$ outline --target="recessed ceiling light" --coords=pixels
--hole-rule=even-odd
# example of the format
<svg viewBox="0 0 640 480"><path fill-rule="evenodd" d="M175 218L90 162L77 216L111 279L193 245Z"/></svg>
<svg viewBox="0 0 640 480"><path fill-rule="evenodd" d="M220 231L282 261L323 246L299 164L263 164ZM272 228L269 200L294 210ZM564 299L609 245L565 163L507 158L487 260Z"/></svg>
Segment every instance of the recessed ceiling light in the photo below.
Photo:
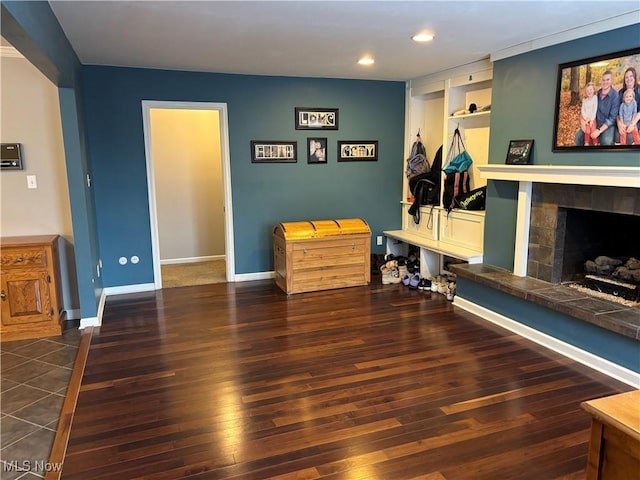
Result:
<svg viewBox="0 0 640 480"><path fill-rule="evenodd" d="M417 42L428 42L433 40L434 39L434 35L426 33L420 33L413 36L412 39L413 40Z"/></svg>
<svg viewBox="0 0 640 480"><path fill-rule="evenodd" d="M360 65L364 65L367 66L372 65L376 62L375 61L373 58L369 57L362 57L364 58L360 58L357 63Z"/></svg>

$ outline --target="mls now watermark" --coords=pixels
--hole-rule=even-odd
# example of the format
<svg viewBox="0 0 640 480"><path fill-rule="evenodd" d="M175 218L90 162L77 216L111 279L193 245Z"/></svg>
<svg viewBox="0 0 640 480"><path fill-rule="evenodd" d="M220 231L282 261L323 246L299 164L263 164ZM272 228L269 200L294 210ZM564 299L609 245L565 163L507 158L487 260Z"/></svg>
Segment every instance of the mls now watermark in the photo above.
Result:
<svg viewBox="0 0 640 480"><path fill-rule="evenodd" d="M2 461L2 470L6 472L12 471L15 472L61 472L63 464L59 462L54 463L41 460L20 460L6 461Z"/></svg>

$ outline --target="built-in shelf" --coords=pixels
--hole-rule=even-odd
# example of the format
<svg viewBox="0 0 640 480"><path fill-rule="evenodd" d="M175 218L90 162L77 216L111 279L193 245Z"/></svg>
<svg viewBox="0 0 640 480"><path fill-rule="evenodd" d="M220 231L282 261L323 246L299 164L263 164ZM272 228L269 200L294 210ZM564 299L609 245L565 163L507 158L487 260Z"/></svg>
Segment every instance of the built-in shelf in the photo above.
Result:
<svg viewBox="0 0 640 480"><path fill-rule="evenodd" d="M469 118L488 116L492 113L489 109L488 111L475 112L473 113L457 115L453 115L449 116L449 120L453 120Z"/></svg>
<svg viewBox="0 0 640 480"><path fill-rule="evenodd" d="M392 231L383 231L384 235L390 238L401 241L405 243L429 250L438 254L445 255L463 260L471 264L482 263L483 259L483 252L459 246L449 243L441 241L429 239L401 230L394 230Z"/></svg>
<svg viewBox="0 0 640 480"><path fill-rule="evenodd" d="M570 184L625 187L640 188L640 167L565 166L543 165L520 165L486 164L477 167L483 178L494 180L500 180L547 183Z"/></svg>

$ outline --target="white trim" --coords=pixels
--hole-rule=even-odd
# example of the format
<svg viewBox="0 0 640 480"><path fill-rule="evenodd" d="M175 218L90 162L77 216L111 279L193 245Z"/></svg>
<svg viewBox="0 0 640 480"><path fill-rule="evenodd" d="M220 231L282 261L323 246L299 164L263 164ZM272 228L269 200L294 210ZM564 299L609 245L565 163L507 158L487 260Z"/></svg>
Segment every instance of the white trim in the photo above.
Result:
<svg viewBox="0 0 640 480"><path fill-rule="evenodd" d="M223 254L224 255L217 255L194 257L177 258L160 260L160 264L163 265L179 264L188 263L195 263L208 261L219 260L224 260L227 256Z"/></svg>
<svg viewBox="0 0 640 480"><path fill-rule="evenodd" d="M524 182L520 181L519 186L516 231L515 244L514 264L513 271L514 275L524 277L527 275L528 252L528 246L530 226L530 218L532 194L532 182Z"/></svg>
<svg viewBox="0 0 640 480"><path fill-rule="evenodd" d="M468 78L469 72L485 72L488 80L492 77L492 63L489 58L467 64L458 66L431 74L419 77L409 80L410 92L410 96L414 96L444 91L449 84L450 79L462 76ZM474 73L477 77L478 73Z"/></svg>
<svg viewBox="0 0 640 480"><path fill-rule="evenodd" d="M513 272L517 276L522 277L527 276L528 250L533 183L566 184L640 188L640 167L561 166L545 165L521 165L489 164L477 166L482 178L494 180L519 181L519 187L517 209Z"/></svg>
<svg viewBox="0 0 640 480"><path fill-rule="evenodd" d="M101 321L102 320L97 317L89 317L85 318L81 318L79 328L81 330L88 327L98 327L101 325Z"/></svg>
<svg viewBox="0 0 640 480"><path fill-rule="evenodd" d="M12 46L0 46L0 57L13 58L25 58L19 51Z"/></svg>
<svg viewBox="0 0 640 480"><path fill-rule="evenodd" d="M147 283L145 284L123 285L124 286L105 287L103 290L103 294L106 296L134 293L139 293L153 291L157 290L154 283Z"/></svg>
<svg viewBox="0 0 640 480"><path fill-rule="evenodd" d="M271 279L275 278L275 274L274 270L269 272L258 272L242 274L236 274L233 281L240 282L259 280Z"/></svg>
<svg viewBox="0 0 640 480"><path fill-rule="evenodd" d="M491 53L490 58L492 62L506 58L518 55L531 51L578 39L638 23L639 8L629 12L618 15L611 18L561 32L527 42Z"/></svg>
<svg viewBox="0 0 640 480"><path fill-rule="evenodd" d="M633 166L625 167L577 166L531 165L486 164L477 166L483 178L494 180L521 181L547 183L626 187L640 188L640 167Z"/></svg>
<svg viewBox="0 0 640 480"><path fill-rule="evenodd" d="M158 227L156 198L150 137L150 112L151 108L202 110L215 110L219 112L223 186L224 196L225 226L225 237L226 277L227 281L233 281L235 274L235 264L233 218L230 159L227 103L164 101L142 100L142 111L147 177L151 237L155 289L161 289L162 285Z"/></svg>
<svg viewBox="0 0 640 480"><path fill-rule="evenodd" d="M555 338L488 309L457 295L454 300L454 305L517 334L525 338L587 366L636 388L640 388L640 374L586 351Z"/></svg>

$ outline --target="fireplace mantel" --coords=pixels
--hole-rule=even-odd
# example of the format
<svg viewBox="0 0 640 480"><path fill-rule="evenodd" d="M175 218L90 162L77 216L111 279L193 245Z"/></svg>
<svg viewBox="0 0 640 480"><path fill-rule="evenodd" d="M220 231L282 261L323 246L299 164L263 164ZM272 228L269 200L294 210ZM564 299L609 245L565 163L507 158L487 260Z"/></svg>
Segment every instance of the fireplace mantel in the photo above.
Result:
<svg viewBox="0 0 640 480"><path fill-rule="evenodd" d="M608 186L640 188L640 167L567 166L545 165L522 165L489 164L478 166L481 176L485 179L530 182Z"/></svg>

